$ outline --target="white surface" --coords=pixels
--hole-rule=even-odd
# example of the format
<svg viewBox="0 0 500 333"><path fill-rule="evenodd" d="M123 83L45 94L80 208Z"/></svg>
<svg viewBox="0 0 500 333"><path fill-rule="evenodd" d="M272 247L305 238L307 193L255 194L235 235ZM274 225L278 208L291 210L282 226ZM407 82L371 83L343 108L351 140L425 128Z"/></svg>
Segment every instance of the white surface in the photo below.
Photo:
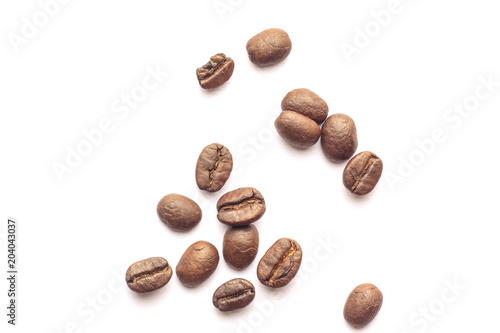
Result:
<svg viewBox="0 0 500 333"><path fill-rule="evenodd" d="M499 313L498 230L498 158L500 87L455 128L443 118L448 108L474 94L481 75L500 81L499 6L492 0L458 1L401 0L403 10L348 64L339 47L342 42L352 43L356 29L371 21L370 12L387 8L389 1L225 1L232 6L221 21L211 1L104 1L89 0L66 3L44 28L15 54L6 34L21 32L22 16L30 17L41 9L36 1L4 1L0 6L1 47L0 76L1 218L14 217L19 220L19 325L12 332L131 332L154 331L193 332L261 332L288 331L355 332L343 320L342 310L348 293L358 284L368 282L378 285L384 295L384 306L366 331L403 333L491 331L491 321ZM153 256L164 256L174 267L189 244L201 239L213 242L221 252L224 226L216 220L215 203L222 193L243 186L254 186L263 193L269 210L257 224L262 239L257 260L242 273L230 269L222 259L214 276L197 289L185 289L175 276L166 287L146 297L139 296L117 283L132 262ZM328 163L318 144L303 152L291 148L278 137L272 124L289 89L308 87L326 100L332 113L341 112L350 115L358 125L359 151L372 150L384 160L384 177L371 195L361 199L353 197L340 183L344 164ZM306 263L292 284L279 290L269 290L259 283L254 273L259 259L276 239L291 236L302 245ZM219 194L201 193L195 185L194 168L200 150L212 141L226 144L239 166ZM294 48L286 61L272 68L258 69L249 62L245 48L248 38L269 27L281 27L290 34ZM156 218L156 204L163 195L174 192L187 195L201 204L204 216L198 227L185 235L171 231ZM211 303L212 292L222 283L238 276L254 282L258 295L250 307L236 313L220 314ZM94 129L107 117L116 126L81 164L59 182L50 164L66 159L66 146L74 147L85 138L81 131ZM216 52L226 52L236 63L233 78L221 88L210 93L199 88L194 72ZM147 66L168 71L169 77L123 120L112 110L112 103L144 80ZM406 159L418 149L414 141L430 138L435 128L441 128L447 136L412 174L392 189L386 176L397 171L401 157ZM467 288L453 298L445 282L456 280ZM319 246L318 239L340 243L329 256ZM430 306L436 314L425 320L417 312ZM89 304L96 297L107 303L92 310ZM5 279L1 281L2 304L6 304ZM1 238L2 258L6 258L5 239ZM440 309L442 294L448 303ZM8 326L2 310L2 327Z"/></svg>

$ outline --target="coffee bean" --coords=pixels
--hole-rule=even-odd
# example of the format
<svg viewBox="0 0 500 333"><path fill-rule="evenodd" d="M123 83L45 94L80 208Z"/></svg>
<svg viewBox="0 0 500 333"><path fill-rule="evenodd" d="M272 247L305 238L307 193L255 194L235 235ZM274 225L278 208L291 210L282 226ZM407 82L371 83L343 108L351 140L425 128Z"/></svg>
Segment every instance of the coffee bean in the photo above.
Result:
<svg viewBox="0 0 500 333"><path fill-rule="evenodd" d="M172 275L172 269L167 260L161 257L154 257L136 262L129 267L126 273L126 281L129 288L134 291L140 293L144 293L153 291L162 287L168 283Z"/></svg>
<svg viewBox="0 0 500 333"><path fill-rule="evenodd" d="M328 114L329 109L327 103L320 97L309 89L302 88L300 89L296 89L289 92L287 94L284 98L281 103L281 107L283 111L294 111L314 120L316 123L321 124L326 118Z"/></svg>
<svg viewBox="0 0 500 333"><path fill-rule="evenodd" d="M241 270L249 266L253 261L257 255L259 243L259 233L257 229L254 225L247 225L249 226L231 227L225 233L223 241L223 256L226 262L233 268Z"/></svg>
<svg viewBox="0 0 500 333"><path fill-rule="evenodd" d="M349 324L356 328L362 328L371 322L380 310L383 302L383 295L377 287L371 284L361 284L354 289L347 298L344 309L344 318Z"/></svg>
<svg viewBox="0 0 500 333"><path fill-rule="evenodd" d="M318 124L313 120L299 113L292 111L283 111L275 121L275 126L279 135L289 144L297 148L302 149L308 148L316 143L320 137L321 133L321 130Z"/></svg>
<svg viewBox="0 0 500 333"><path fill-rule="evenodd" d="M200 154L197 162L195 175L196 177L196 183L201 190L205 190L209 192L216 192L222 188L229 177L233 167L233 160L230 151L224 146L216 142L205 147Z"/></svg>
<svg viewBox="0 0 500 333"><path fill-rule="evenodd" d="M282 238L275 242L264 255L260 261L257 268L257 274L259 281L265 285L273 288L277 288L285 286L293 279L299 270L302 258L302 251L300 245L294 240L286 238Z"/></svg>
<svg viewBox="0 0 500 333"><path fill-rule="evenodd" d="M157 206L157 213L161 221L171 228L178 231L188 231L197 225L200 221L202 217L202 212L198 204L192 200L180 194L168 194L160 200Z"/></svg>
<svg viewBox="0 0 500 333"><path fill-rule="evenodd" d="M196 71L200 86L205 89L211 89L216 88L220 86L230 79L232 75L234 68L234 63L232 59L228 57L223 53L219 53L211 57L209 62L202 67L197 69Z"/></svg>
<svg viewBox="0 0 500 333"><path fill-rule="evenodd" d="M218 266L219 258L218 252L215 246L208 242L204 241L198 241L190 246L184 253L176 267L176 274L183 285L187 287L196 287L208 279L214 272Z"/></svg>
<svg viewBox="0 0 500 333"><path fill-rule="evenodd" d="M376 186L381 176L383 169L383 162L378 156L371 152L366 151L358 154L349 161L346 166L343 173L343 185L352 193L359 195L364 195L370 193Z"/></svg>
<svg viewBox="0 0 500 333"><path fill-rule="evenodd" d="M260 67L264 67L274 65L284 60L290 53L292 45L289 36L284 30L274 28L265 30L251 38L247 43L246 48L251 62Z"/></svg>
<svg viewBox="0 0 500 333"><path fill-rule="evenodd" d="M250 304L255 297L255 289L252 283L244 279L237 278L232 280L228 281L219 287L215 292L213 296L213 303L216 308L223 312L231 311L243 308Z"/></svg>
<svg viewBox="0 0 500 333"><path fill-rule="evenodd" d="M217 209L218 213L217 217L220 222L233 226L238 226L247 225L260 219L265 212L266 208L264 199L261 193L256 189L249 187L240 188L225 194L217 201Z"/></svg>
<svg viewBox="0 0 500 333"><path fill-rule="evenodd" d="M339 162L347 160L352 157L356 150L358 145L357 134L355 123L349 116L342 114L334 114L327 118L327 119L323 125L321 133L321 144L324 153L329 160L333 162Z"/></svg>

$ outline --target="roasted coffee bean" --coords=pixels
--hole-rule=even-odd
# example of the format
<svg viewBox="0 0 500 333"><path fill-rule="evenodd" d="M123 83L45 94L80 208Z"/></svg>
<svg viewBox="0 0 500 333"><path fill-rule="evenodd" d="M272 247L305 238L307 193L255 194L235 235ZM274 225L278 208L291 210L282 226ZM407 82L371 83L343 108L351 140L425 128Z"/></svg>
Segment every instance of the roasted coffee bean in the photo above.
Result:
<svg viewBox="0 0 500 333"><path fill-rule="evenodd" d="M335 162L339 162L347 160L352 157L356 150L358 145L357 134L355 123L349 116L342 114L334 114L327 118L327 119L323 125L321 132L321 141L322 149L328 160Z"/></svg>
<svg viewBox="0 0 500 333"><path fill-rule="evenodd" d="M168 283L172 275L172 269L167 260L161 257L155 257L136 262L129 267L126 273L126 281L129 288L134 291L140 293L144 293L153 291L162 287Z"/></svg>
<svg viewBox="0 0 500 333"><path fill-rule="evenodd" d="M274 123L278 133L287 143L297 148L302 149L308 148L316 143L320 137L321 134L321 130L318 124L313 120L299 113L292 111L283 111Z"/></svg>
<svg viewBox="0 0 500 333"><path fill-rule="evenodd" d="M239 278L228 281L219 287L215 292L213 296L213 303L216 308L223 312L231 311L246 307L248 305L252 302L255 297L255 289L252 283L244 279Z"/></svg>
<svg viewBox="0 0 500 333"><path fill-rule="evenodd" d="M168 194L160 200L157 206L157 213L161 221L171 228L178 231L188 231L197 225L200 221L202 217L202 212L198 204L192 200L180 194Z"/></svg>
<svg viewBox="0 0 500 333"><path fill-rule="evenodd" d="M383 302L383 296L380 290L375 286L371 284L361 284L354 289L347 298L344 309L344 318L349 324L356 328L362 328L371 322L380 310Z"/></svg>
<svg viewBox="0 0 500 333"><path fill-rule="evenodd" d="M196 177L196 183L201 190L205 190L209 192L216 192L222 188L229 177L233 167L233 160L230 151L224 146L216 142L205 147L200 154L197 162L195 175Z"/></svg>
<svg viewBox="0 0 500 333"><path fill-rule="evenodd" d="M257 255L259 243L259 233L257 229L254 225L247 225L249 226L231 227L225 233L223 241L223 256L226 262L233 268L241 270L249 266L253 261Z"/></svg>
<svg viewBox="0 0 500 333"><path fill-rule="evenodd" d="M288 35L284 30L274 28L265 30L251 38L247 43L246 48L251 62L260 67L264 67L274 65L284 60L290 53L292 45L291 41Z"/></svg>
<svg viewBox="0 0 500 333"><path fill-rule="evenodd" d="M284 98L281 103L281 107L283 111L294 111L314 120L316 123L321 124L326 118L328 114L329 109L327 103L320 97L309 89L302 88L290 91Z"/></svg>
<svg viewBox="0 0 500 333"><path fill-rule="evenodd" d="M383 169L383 162L378 156L371 152L366 151L358 154L349 161L346 166L343 173L343 184L349 191L357 195L364 195L370 193L376 186L381 176Z"/></svg>
<svg viewBox="0 0 500 333"><path fill-rule="evenodd" d="M211 89L216 88L220 86L230 79L232 75L234 68L234 63L232 59L228 57L223 53L219 53L211 57L209 62L202 67L197 69L196 71L200 86L205 89Z"/></svg>
<svg viewBox="0 0 500 333"><path fill-rule="evenodd" d="M302 258L302 251L300 245L294 240L286 238L282 238L275 242L264 255L260 261L257 268L257 274L259 281L265 285L273 288L277 288L285 286L293 279L299 270Z"/></svg>
<svg viewBox="0 0 500 333"><path fill-rule="evenodd" d="M208 279L217 268L219 260L219 255L215 246L208 242L204 241L198 241L190 246L184 253L176 267L176 274L183 285L187 287L196 287Z"/></svg>
<svg viewBox="0 0 500 333"><path fill-rule="evenodd" d="M225 194L217 201L217 209L218 213L217 217L220 222L233 226L238 226L247 225L260 219L265 212L266 208L264 199L261 193L256 189L249 187L240 188Z"/></svg>

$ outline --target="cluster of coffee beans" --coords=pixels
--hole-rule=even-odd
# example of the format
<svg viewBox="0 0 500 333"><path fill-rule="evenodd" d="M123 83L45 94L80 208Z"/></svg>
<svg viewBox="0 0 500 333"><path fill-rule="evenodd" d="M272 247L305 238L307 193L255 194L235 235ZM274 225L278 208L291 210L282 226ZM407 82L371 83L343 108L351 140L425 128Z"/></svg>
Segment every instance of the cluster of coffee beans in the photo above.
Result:
<svg viewBox="0 0 500 333"><path fill-rule="evenodd" d="M260 67L265 67L274 65L284 60L290 54L292 45L289 36L284 30L274 28L265 30L251 38L247 43L246 48L251 62ZM196 70L197 77L200 85L203 89L213 89L219 87L230 79L233 73L235 65L233 60L222 52L211 57L209 62Z"/></svg>
<svg viewBox="0 0 500 333"><path fill-rule="evenodd" d="M342 162L350 159L356 151L358 143L356 126L352 118L344 114L333 114L327 118L329 109L327 103L315 93L305 88L290 91L283 99L281 105L282 111L274 123L279 134L288 144L300 149L305 149L315 145L320 138L322 149L327 159L333 162ZM381 159L372 152L364 151L353 157L347 164L343 173L343 184L351 192L357 195L365 195L372 191L381 177L383 166ZM319 126L324 122L322 128Z"/></svg>
<svg viewBox="0 0 500 333"><path fill-rule="evenodd" d="M223 256L228 265L238 270L244 269L250 265L257 255L259 243L259 234L257 229L252 223L260 219L266 211L266 204L263 196L256 188L244 187L226 193L220 197L217 203L217 220L229 226L223 238ZM296 241L286 238L281 238L272 245L259 262L257 269L257 278L263 284L272 288L278 288L287 285L298 272L302 257L301 247ZM199 286L213 274L219 264L219 252L214 245L206 241L199 241L188 247L180 259L175 270L177 276L184 286L192 288ZM199 189L211 192L219 191L229 178L233 167L233 158L228 148L215 142L205 147L199 155L195 170L195 179ZM179 194L168 194L161 199L156 207L159 219L172 229L178 231L189 231L199 223L202 217L202 211L198 204L189 198ZM141 293L151 292L166 285L172 277L173 271L167 260L160 257L155 257L136 262L130 266L126 274L126 281L131 290ZM252 283L244 279L238 278L223 283L215 292L212 300L215 307L221 311L232 311L246 306L255 298L255 289Z"/></svg>
<svg viewBox="0 0 500 333"><path fill-rule="evenodd" d="M363 152L353 157L358 145L355 122L348 116L340 113L328 116L329 109L326 102L315 93L307 89L296 89L288 93L282 101L282 112L275 122L275 126L280 136L288 143L297 148L303 149L313 146L320 138L324 154L332 163L349 160L343 174L344 185L354 194L363 195L371 192L376 185L382 173L382 161L372 152ZM259 232L252 223L260 219L266 211L266 204L263 196L256 188L246 187L231 191L221 196L217 203L217 220L229 226L223 238L223 256L228 265L237 270L246 269L256 257L259 245ZM294 239L282 238L276 241L262 257L257 267L257 278L264 285L273 288L284 287L295 277L301 265L302 253L300 245ZM213 244L199 240L187 248L176 266L176 275L184 286L194 288L206 281L215 271L219 263L219 252ZM233 166L233 158L228 148L215 142L205 147L200 154L195 169L196 182L199 189L210 192L217 192L223 187L230 176ZM246 46L250 61L260 67L272 66L282 61L290 54L292 44L288 34L280 29L268 29L252 37ZM152 292L166 285L173 275L173 270L166 259L158 256L133 263L126 272L126 281L131 290L140 293ZM168 194L158 202L157 211L159 219L172 229L178 231L189 231L202 220L202 210L196 202L180 194ZM355 328L366 326L376 315L382 306L382 293L372 284L362 284L355 288L348 297L344 309L344 318ZM236 278L223 283L213 294L212 302L217 309L224 312L243 308L252 302L255 297L255 288L252 283L244 279ZM200 86L205 89L213 89L219 87L230 79L235 68L234 60L222 53L212 56L209 62L196 71Z"/></svg>

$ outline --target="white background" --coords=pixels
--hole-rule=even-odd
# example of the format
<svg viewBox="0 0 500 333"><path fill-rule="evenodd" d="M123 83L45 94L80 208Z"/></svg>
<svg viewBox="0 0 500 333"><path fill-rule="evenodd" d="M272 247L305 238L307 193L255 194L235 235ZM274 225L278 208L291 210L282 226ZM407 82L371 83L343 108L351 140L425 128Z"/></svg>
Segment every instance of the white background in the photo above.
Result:
<svg viewBox="0 0 500 333"><path fill-rule="evenodd" d="M474 95L482 77L500 81L499 4L490 0L462 1L401 0L401 11L348 62L341 49L342 42L353 44L358 30L374 20L369 12L386 9L390 1L307 1L221 0L227 11L218 14L213 1L119 1L75 0L63 5L50 21L16 50L8 39L22 34L23 24L41 10L37 0L0 3L1 52L0 71L0 194L1 220L14 216L19 222L19 269L18 324L12 332L122 332L147 331L199 332L258 332L289 331L354 332L343 319L343 305L352 288L367 281L380 287L385 299L379 315L364 331L397 333L490 331L499 311L498 232L498 135L500 86L464 118L446 112ZM122 285L127 267L133 262L153 256L164 256L174 267L187 246L201 239L214 243L221 253L225 226L217 221L215 203L224 192L249 185L262 191L268 207L265 216L255 224L261 233L258 258L242 273L230 269L222 259L213 276L197 289L184 288L175 275L165 288L141 297ZM375 191L363 198L355 198L341 184L343 165L327 162L319 144L301 152L280 140L272 124L289 89L308 87L327 101L331 113L348 113L358 125L359 151L372 150L384 160L384 174ZM273 291L258 283L255 272L259 258L281 236L296 239L305 251L301 275L285 288ZM194 179L195 162L203 147L216 141L230 148L237 166L222 191L212 194L199 192ZM287 30L293 42L292 54L282 63L269 69L257 69L248 59L245 47L248 38L271 26ZM156 204L167 193L181 193L194 199L203 207L203 220L193 231L183 234L173 232L157 219ZM211 304L212 293L220 284L238 276L254 282L258 296L248 308L224 315ZM107 117L115 126L82 162L59 180L51 165L65 162L68 147L74 148L86 138L81 132L93 130ZM201 90L194 71L220 51L235 59L235 72L229 82L215 92ZM169 73L168 77L122 120L113 110L113 103L142 83L149 66ZM437 127L447 138L423 154L415 142L429 140ZM6 325L6 279L1 280L2 333ZM5 221L0 234L2 266L6 263ZM339 246L328 253L319 244L330 242ZM403 170L402 161L411 159L418 164ZM450 282L466 287L454 292L447 289ZM401 177L391 184L388 175Z"/></svg>

